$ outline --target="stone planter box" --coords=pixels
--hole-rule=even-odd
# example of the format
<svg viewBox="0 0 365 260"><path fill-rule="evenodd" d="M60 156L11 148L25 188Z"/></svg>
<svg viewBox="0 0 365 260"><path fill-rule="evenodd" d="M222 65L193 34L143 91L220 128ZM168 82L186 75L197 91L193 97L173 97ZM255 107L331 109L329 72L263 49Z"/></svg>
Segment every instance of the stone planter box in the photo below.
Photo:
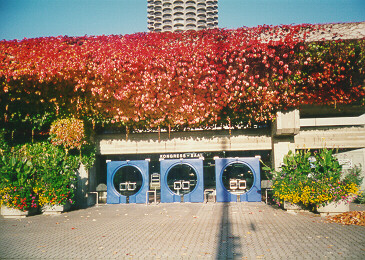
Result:
<svg viewBox="0 0 365 260"><path fill-rule="evenodd" d="M300 206L297 204L293 204L289 202L285 201L284 202L283 208L289 212L297 212L301 210L302 210L301 206Z"/></svg>
<svg viewBox="0 0 365 260"><path fill-rule="evenodd" d="M7 206L2 205L1 208L1 215L5 218L24 218L28 216L35 215L38 211L38 209L32 208L31 210L27 211L22 211L18 209L6 207Z"/></svg>
<svg viewBox="0 0 365 260"><path fill-rule="evenodd" d="M337 202L332 202L328 204L325 206L317 206L317 212L320 213L321 216L328 216L335 215L350 211L350 203L348 203L344 201L341 201Z"/></svg>
<svg viewBox="0 0 365 260"><path fill-rule="evenodd" d="M42 211L41 209L43 215L52 215L61 214L63 212L69 211L71 207L71 204L67 202L65 205L51 205L47 204L42 207Z"/></svg>
<svg viewBox="0 0 365 260"><path fill-rule="evenodd" d="M311 211L309 209L298 204L293 204L289 202L285 201L284 200L283 208L288 211L287 212L291 213L296 212L294 213L299 212L307 212Z"/></svg>

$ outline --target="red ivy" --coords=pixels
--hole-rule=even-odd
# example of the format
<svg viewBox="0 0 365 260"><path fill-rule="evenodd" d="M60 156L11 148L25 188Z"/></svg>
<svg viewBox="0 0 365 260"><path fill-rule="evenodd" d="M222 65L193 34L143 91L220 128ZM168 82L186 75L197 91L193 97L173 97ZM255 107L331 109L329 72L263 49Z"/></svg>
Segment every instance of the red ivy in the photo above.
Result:
<svg viewBox="0 0 365 260"><path fill-rule="evenodd" d="M10 103L18 99L33 103L35 95L40 103L47 102L53 106L55 110L66 109L78 117L83 116L95 121L114 123L118 122L137 128L212 126L216 124L228 122L233 125L240 125L254 122L266 122L272 120L277 110L313 103L332 105L340 103L347 104L360 101L365 96L364 81L364 53L365 39L349 41L339 41L306 43L305 38L307 33L322 29L309 25L298 25L294 26L261 26L253 28L241 28L234 30L219 29L178 33L140 33L122 36L51 37L0 42L0 98ZM6 110L6 115L13 112Z"/></svg>

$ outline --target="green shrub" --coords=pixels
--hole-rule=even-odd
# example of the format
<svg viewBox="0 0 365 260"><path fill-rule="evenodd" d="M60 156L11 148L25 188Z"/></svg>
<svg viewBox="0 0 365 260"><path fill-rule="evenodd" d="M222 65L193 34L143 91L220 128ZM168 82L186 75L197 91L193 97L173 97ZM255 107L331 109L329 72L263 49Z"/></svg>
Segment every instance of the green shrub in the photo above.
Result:
<svg viewBox="0 0 365 260"><path fill-rule="evenodd" d="M360 204L365 204L365 191L362 191L362 193L361 191L355 201L356 202Z"/></svg>
<svg viewBox="0 0 365 260"><path fill-rule="evenodd" d="M274 198L279 205L285 201L296 204L301 204L305 206L314 205L322 205L341 200L348 200L352 199L354 194L357 195L359 188L359 178L358 169L355 169L343 178L342 167L333 155L333 150L323 149L312 153L309 151L298 151L294 153L290 151L284 158L281 170L277 172L273 171L273 184ZM269 170L271 169L263 167L264 170Z"/></svg>
<svg viewBox="0 0 365 260"><path fill-rule="evenodd" d="M348 170L348 172L344 179L346 181L350 183L354 183L359 187L361 186L364 177L361 176L362 169L361 166L356 166Z"/></svg>
<svg viewBox="0 0 365 260"><path fill-rule="evenodd" d="M53 205L57 204L59 205L63 205L68 201L72 202L75 190L76 180L76 172L80 164L80 157L76 155L67 155L63 149L55 146L47 142L40 142L42 143L26 144L21 147L18 152L31 161L32 161L37 173L37 181L35 185L39 196L39 205L41 206L46 203Z"/></svg>
<svg viewBox="0 0 365 260"><path fill-rule="evenodd" d="M31 161L30 161L25 158L21 158L12 152L2 156L0 160L0 200L1 204L12 208L19 209L23 211L28 210L32 207L34 208L38 207L37 198L38 197L34 189L36 181L36 174L35 169Z"/></svg>
<svg viewBox="0 0 365 260"><path fill-rule="evenodd" d="M81 156L78 152L72 153L68 153L61 147L55 146L48 142L40 142L38 143L26 144L2 151L3 155L0 158L0 189L1 203L9 207L25 210L34 207L43 206L44 204L59 205L63 205L69 202L73 203L77 180L76 173L81 163L86 164L86 167L91 167L95 157L93 146L85 146L83 151L85 155Z"/></svg>

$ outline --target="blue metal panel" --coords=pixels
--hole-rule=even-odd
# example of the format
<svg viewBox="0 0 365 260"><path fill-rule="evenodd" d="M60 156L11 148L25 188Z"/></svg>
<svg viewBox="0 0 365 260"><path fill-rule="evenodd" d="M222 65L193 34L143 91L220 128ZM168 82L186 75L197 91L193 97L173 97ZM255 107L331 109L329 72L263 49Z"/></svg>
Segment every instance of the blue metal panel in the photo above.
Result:
<svg viewBox="0 0 365 260"><path fill-rule="evenodd" d="M162 160L160 164L161 180L161 202L164 203L181 202L181 196L174 193L168 186L167 179L169 171L175 166L181 164L185 164L193 168L197 176L197 181L196 186L193 191L189 193L184 195L184 202L204 202L204 189L203 166L203 160L199 159L175 159L171 160Z"/></svg>
<svg viewBox="0 0 365 260"><path fill-rule="evenodd" d="M245 158L244 160L252 170L254 177L254 182L250 190L246 193L241 195L240 197L240 201L259 202L261 201L261 188L260 167L260 162L258 158Z"/></svg>
<svg viewBox="0 0 365 260"><path fill-rule="evenodd" d="M107 204L112 204L127 203L127 196L121 195L115 188L113 182L114 177L117 171L121 168L125 166L132 166L138 169L142 176L142 185L139 191L135 194L129 197L129 203L146 203L146 194L149 188L149 162L145 160L138 160L134 161L113 161L107 163Z"/></svg>
<svg viewBox="0 0 365 260"><path fill-rule="evenodd" d="M250 190L245 193L240 195L240 201L261 201L261 192L260 171L259 158L223 158L215 160L216 184L216 194L217 202L237 202L237 195L230 192L225 188L222 179L223 173L225 168L230 165L235 163L239 163L244 164L250 168L252 172L254 177L254 181L252 186Z"/></svg>

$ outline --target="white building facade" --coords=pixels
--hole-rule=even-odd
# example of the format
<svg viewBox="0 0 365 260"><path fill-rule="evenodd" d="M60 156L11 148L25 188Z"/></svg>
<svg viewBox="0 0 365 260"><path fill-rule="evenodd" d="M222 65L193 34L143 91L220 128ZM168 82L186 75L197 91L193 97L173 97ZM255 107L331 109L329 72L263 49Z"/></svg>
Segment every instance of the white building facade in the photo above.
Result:
<svg viewBox="0 0 365 260"><path fill-rule="evenodd" d="M217 28L218 26L218 0L147 0L147 15L148 31L163 32L167 31L174 32L190 30L197 30Z"/></svg>

